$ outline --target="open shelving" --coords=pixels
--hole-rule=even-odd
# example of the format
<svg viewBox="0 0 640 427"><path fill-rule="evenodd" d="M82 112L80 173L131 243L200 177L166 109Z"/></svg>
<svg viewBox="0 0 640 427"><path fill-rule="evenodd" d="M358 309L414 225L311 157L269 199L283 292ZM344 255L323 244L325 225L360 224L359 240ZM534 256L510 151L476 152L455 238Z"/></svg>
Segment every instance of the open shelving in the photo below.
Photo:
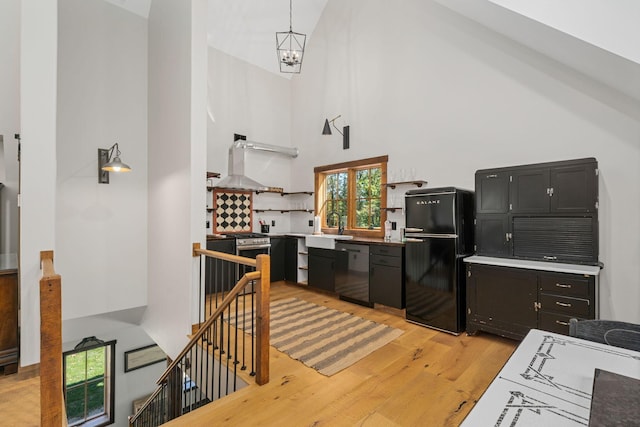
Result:
<svg viewBox="0 0 640 427"><path fill-rule="evenodd" d="M404 185L414 185L419 188L427 184L427 181L419 180L410 180L412 181L392 182L387 182L386 185L389 188L394 189L397 187L395 186Z"/></svg>

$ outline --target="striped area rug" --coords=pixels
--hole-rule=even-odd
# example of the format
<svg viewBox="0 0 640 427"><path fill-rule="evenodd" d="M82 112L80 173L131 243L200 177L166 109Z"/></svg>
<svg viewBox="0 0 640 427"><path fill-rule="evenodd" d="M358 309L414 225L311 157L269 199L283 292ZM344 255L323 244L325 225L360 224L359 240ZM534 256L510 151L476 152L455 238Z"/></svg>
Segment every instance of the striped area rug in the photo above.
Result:
<svg viewBox="0 0 640 427"><path fill-rule="evenodd" d="M270 338L272 346L326 376L331 376L358 361L401 335L403 331L349 314L294 298L271 302L271 331ZM251 316L244 316L247 321L247 327ZM240 328L245 329L241 323ZM238 316L242 320L243 316Z"/></svg>

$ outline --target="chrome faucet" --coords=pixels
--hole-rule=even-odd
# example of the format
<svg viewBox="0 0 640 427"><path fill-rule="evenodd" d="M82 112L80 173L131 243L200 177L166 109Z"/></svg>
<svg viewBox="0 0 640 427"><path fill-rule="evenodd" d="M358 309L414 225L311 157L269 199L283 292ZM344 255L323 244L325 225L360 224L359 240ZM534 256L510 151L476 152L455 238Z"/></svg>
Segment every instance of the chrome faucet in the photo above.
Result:
<svg viewBox="0 0 640 427"><path fill-rule="evenodd" d="M344 231L344 227L341 221L341 217L339 213L336 211L332 211L327 214L327 221L331 215L337 215L338 219L338 234L341 235L342 235Z"/></svg>

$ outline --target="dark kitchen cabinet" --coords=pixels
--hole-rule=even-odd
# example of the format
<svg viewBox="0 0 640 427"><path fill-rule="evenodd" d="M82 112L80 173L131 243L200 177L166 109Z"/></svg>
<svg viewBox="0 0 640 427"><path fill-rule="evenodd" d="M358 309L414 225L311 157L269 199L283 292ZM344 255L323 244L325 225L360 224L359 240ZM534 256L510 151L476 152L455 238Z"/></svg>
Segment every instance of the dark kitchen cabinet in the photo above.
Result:
<svg viewBox="0 0 640 427"><path fill-rule="evenodd" d="M547 213L549 210L549 172L548 168L532 169L525 168L521 169L515 169L510 172L510 195L509 199L510 207L511 214L520 213Z"/></svg>
<svg viewBox="0 0 640 427"><path fill-rule="evenodd" d="M284 272L284 276L285 280L296 283L298 280L298 238L292 237L287 237L285 240L285 251Z"/></svg>
<svg viewBox="0 0 640 427"><path fill-rule="evenodd" d="M275 236L270 238L271 247L270 250L270 281L273 282L285 280L285 270L286 248L286 237Z"/></svg>
<svg viewBox="0 0 640 427"><path fill-rule="evenodd" d="M522 339L531 328L537 327L537 314L535 305L537 290L537 281L536 274L525 270L492 266L469 264L467 268L467 333L473 334L480 330L515 339Z"/></svg>
<svg viewBox="0 0 640 427"><path fill-rule="evenodd" d="M561 213L591 213L596 211L598 202L597 177L597 163L592 162L582 164L554 167L550 169L550 191L552 194L550 198L550 212Z"/></svg>
<svg viewBox="0 0 640 427"><path fill-rule="evenodd" d="M563 273L532 269L468 263L467 268L467 332L472 335L479 331L483 331L514 339L522 339L531 328L535 328L563 334L569 334L569 318L574 317L581 319L594 319L598 317L597 282L597 267L591 267L592 271L588 274Z"/></svg>
<svg viewBox="0 0 640 427"><path fill-rule="evenodd" d="M12 267L9 269L0 271L0 366L2 366L5 374L9 374L17 372L18 366L18 350L19 346L18 335L18 310L19 304L18 297L19 293L18 288L17 268Z"/></svg>
<svg viewBox="0 0 640 427"><path fill-rule="evenodd" d="M484 171L487 173L477 173L475 177L476 195L476 212L479 214L486 214L507 213L509 208L509 174L504 171Z"/></svg>
<svg viewBox="0 0 640 427"><path fill-rule="evenodd" d="M404 292L403 259L403 247L380 245L370 245L370 302L377 303L396 308L401 309L405 308Z"/></svg>
<svg viewBox="0 0 640 427"><path fill-rule="evenodd" d="M569 331L569 320L573 317L580 319L595 319L597 315L595 296L596 281L594 276L550 272L538 274L539 308L538 314L539 328L567 335Z"/></svg>
<svg viewBox="0 0 640 427"><path fill-rule="evenodd" d="M309 248L308 282L308 286L326 291L335 292L335 277L336 265L335 252L329 249L313 248Z"/></svg>
<svg viewBox="0 0 640 427"><path fill-rule="evenodd" d="M209 294L231 290L237 281L237 266L230 262L206 257L205 272L205 285L206 293ZM207 250L209 250L236 255L236 246L235 239L230 238L228 239L220 239L207 241Z"/></svg>
<svg viewBox="0 0 640 427"><path fill-rule="evenodd" d="M509 231L509 223L507 215L497 214L478 214L475 220L475 251L479 254L490 256L509 256L511 253L511 241Z"/></svg>
<svg viewBox="0 0 640 427"><path fill-rule="evenodd" d="M475 250L478 255L546 261L598 265L598 172L596 158L581 159L492 169L478 170L475 177L476 210L475 229Z"/></svg>

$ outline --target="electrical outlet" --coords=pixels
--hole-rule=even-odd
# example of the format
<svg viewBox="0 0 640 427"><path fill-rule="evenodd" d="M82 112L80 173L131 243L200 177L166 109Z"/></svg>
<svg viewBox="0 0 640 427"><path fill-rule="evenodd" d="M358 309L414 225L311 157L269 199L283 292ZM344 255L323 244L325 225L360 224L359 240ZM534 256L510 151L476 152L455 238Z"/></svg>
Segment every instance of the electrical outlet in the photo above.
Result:
<svg viewBox="0 0 640 427"><path fill-rule="evenodd" d="M391 223L391 228L392 230L396 230L397 228L397 222L393 221Z"/></svg>
<svg viewBox="0 0 640 427"><path fill-rule="evenodd" d="M313 220L309 220L308 222L308 226L311 227L315 226L314 225L314 224Z"/></svg>
<svg viewBox="0 0 640 427"><path fill-rule="evenodd" d="M272 220L271 222L271 226L274 226L275 228L276 223L275 225L275 220Z"/></svg>

